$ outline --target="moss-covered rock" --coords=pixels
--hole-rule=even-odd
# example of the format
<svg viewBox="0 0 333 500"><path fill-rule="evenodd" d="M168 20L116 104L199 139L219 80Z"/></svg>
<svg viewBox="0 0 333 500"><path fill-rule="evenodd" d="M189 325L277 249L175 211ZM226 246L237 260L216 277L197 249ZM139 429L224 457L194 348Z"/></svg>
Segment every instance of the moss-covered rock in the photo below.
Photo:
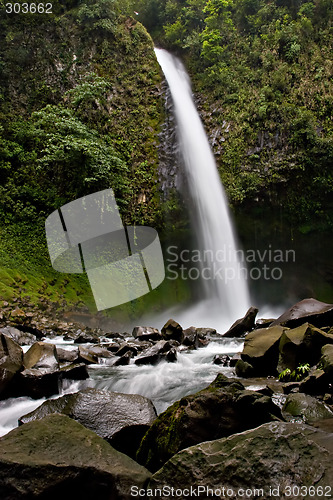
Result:
<svg viewBox="0 0 333 500"><path fill-rule="evenodd" d="M258 499L297 498L293 494L292 485L306 485L318 499L325 486L330 493L333 479L333 468L332 464L333 442L332 434L320 431L303 424L275 422L265 424L255 429L225 438L198 444L180 452L169 460L160 471L154 474L148 488L153 490L165 486L184 489L201 486L200 499L207 500L212 497L212 490L221 491L216 496L220 498L242 498L247 489ZM243 490L241 496L236 495L239 489ZM162 494L161 498L166 500L167 496ZM311 498L310 494L303 498ZM256 487L256 494L252 491Z"/></svg>
<svg viewBox="0 0 333 500"><path fill-rule="evenodd" d="M130 498L130 489L133 484L143 488L149 477L150 473L127 456L114 450L107 442L69 417L62 415L49 415L41 420L28 423L12 431L0 440L0 497L7 500L18 500L40 498L54 500L58 498L97 498L103 500L126 500Z"/></svg>
<svg viewBox="0 0 333 500"><path fill-rule="evenodd" d="M283 407L283 415L285 419L290 421L295 419L304 421L305 423L309 423L324 419L333 418L333 412L323 403L322 403L315 398L305 394L300 393L296 394L292 394L288 395Z"/></svg>
<svg viewBox="0 0 333 500"><path fill-rule="evenodd" d="M193 395L187 396L176 402L157 418L144 437L137 455L137 460L151 470L156 472L169 458L182 449L200 442L215 439L248 429L279 417L280 411L270 398L258 392L245 390L243 385L235 379L228 379L220 373L214 382L205 389Z"/></svg>

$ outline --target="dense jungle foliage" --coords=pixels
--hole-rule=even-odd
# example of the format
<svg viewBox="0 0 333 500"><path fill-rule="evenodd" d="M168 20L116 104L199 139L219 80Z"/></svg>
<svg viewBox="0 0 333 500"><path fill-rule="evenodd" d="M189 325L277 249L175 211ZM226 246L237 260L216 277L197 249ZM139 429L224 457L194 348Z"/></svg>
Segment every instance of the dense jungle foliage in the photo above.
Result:
<svg viewBox="0 0 333 500"><path fill-rule="evenodd" d="M206 128L231 205L237 211L252 209L258 212L277 207L294 227L304 233L332 229L333 153L332 124L333 96L332 82L333 0L100 0L61 0L53 3L53 14L6 14L6 0L0 0L0 216L2 235L0 244L2 296L17 296L21 281L26 282L33 274L37 280L32 288L42 294L51 281L63 279L50 268L43 230L44 221L48 214L65 203L88 193L109 187L114 188L124 223L153 225L159 229L165 226L164 213L169 213L170 228L181 225L181 210L174 196L162 203L158 187L158 152L159 134L165 118L161 93L162 76L153 53L153 42L178 54L186 63L191 75L196 101ZM77 291L64 288L62 296L71 301L84 289L84 278L78 277ZM48 295L55 300L52 287Z"/></svg>

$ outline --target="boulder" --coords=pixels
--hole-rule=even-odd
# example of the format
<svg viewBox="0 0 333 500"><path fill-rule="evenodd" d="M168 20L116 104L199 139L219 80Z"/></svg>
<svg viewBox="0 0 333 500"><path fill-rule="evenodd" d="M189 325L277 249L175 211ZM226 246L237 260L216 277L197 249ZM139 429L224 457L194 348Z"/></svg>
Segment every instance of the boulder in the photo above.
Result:
<svg viewBox="0 0 333 500"><path fill-rule="evenodd" d="M258 308L250 307L243 318L239 319L235 322L233 324L229 329L223 336L226 337L239 337L244 335L244 334L253 330L255 325L255 319L258 312Z"/></svg>
<svg viewBox="0 0 333 500"><path fill-rule="evenodd" d="M125 366L130 364L130 361L133 356L133 354L131 350L128 351L120 357L117 357L112 366Z"/></svg>
<svg viewBox="0 0 333 500"><path fill-rule="evenodd" d="M299 393L294 394L289 394L283 406L282 413L285 420L292 421L300 419L306 423L310 423L324 419L333 418L333 413L326 405L310 395Z"/></svg>
<svg viewBox="0 0 333 500"><path fill-rule="evenodd" d="M299 364L308 363L311 365L317 364L321 356L321 349L326 344L333 344L333 335L323 331L306 322L298 327L288 330L286 328L281 337L279 346L280 356L279 354L278 372L282 371L287 368L291 369L293 371Z"/></svg>
<svg viewBox="0 0 333 500"><path fill-rule="evenodd" d="M213 359L213 364L225 366L223 367L229 367L230 365L230 360L231 358L227 355L216 354Z"/></svg>
<svg viewBox="0 0 333 500"><path fill-rule="evenodd" d="M69 362L73 363L74 362L78 362L79 356L79 349L77 348L73 350L73 349L70 350L57 347L56 349L57 351L57 355L59 362Z"/></svg>
<svg viewBox="0 0 333 500"><path fill-rule="evenodd" d="M191 347L196 349L199 347L198 336L197 332L195 327L191 326L183 331L183 339L182 343L184 346Z"/></svg>
<svg viewBox="0 0 333 500"><path fill-rule="evenodd" d="M272 402L271 398L254 391L245 390L243 385L237 379L229 379L220 373L212 384L198 393L185 397L175 403L156 419L142 440L137 456L138 462L146 466L149 470L156 471L170 458L179 451L189 446L205 441L215 439L248 429L277 418L281 416L279 408Z"/></svg>
<svg viewBox="0 0 333 500"><path fill-rule="evenodd" d="M282 325L292 328L294 328L306 322L308 322L317 327L333 326L333 304L324 303L312 298L308 298L297 303L285 312L271 324L271 326Z"/></svg>
<svg viewBox="0 0 333 500"><path fill-rule="evenodd" d="M316 395L323 394L329 390L329 378L324 370L313 367L310 371L308 375L299 383L299 391L304 393Z"/></svg>
<svg viewBox="0 0 333 500"><path fill-rule="evenodd" d="M174 346L171 341L169 342L164 340L160 340L156 344L149 348L145 351L139 356L135 360L135 364L139 365L146 364L155 364L163 360L169 361L171 362L176 361L177 357L177 352Z"/></svg>
<svg viewBox="0 0 333 500"><path fill-rule="evenodd" d="M277 369L276 371L279 355L279 345L280 339L285 329L281 326L277 325L277 326L254 330L246 336L243 351L241 355L242 360L250 364L254 370L253 374L262 376L267 375L277 375Z"/></svg>
<svg viewBox="0 0 333 500"><path fill-rule="evenodd" d="M72 419L63 415L49 415L41 420L28 423L12 431L0 439L0 498L8 500L43 499L55 500L61 498L67 499L72 498L107 500L129 500L132 484L142 488L151 474L127 456L117 451L99 436Z"/></svg>
<svg viewBox="0 0 333 500"><path fill-rule="evenodd" d="M162 328L161 332L163 340L175 340L180 343L182 343L184 337L183 330L180 324L173 320L174 319L169 319L166 323Z"/></svg>
<svg viewBox="0 0 333 500"><path fill-rule="evenodd" d="M6 396L5 391L7 390L10 383L16 373L22 369L23 359L23 350L16 342L6 335L0 332L0 390L1 398Z"/></svg>
<svg viewBox="0 0 333 500"><path fill-rule="evenodd" d="M30 347L30 349L24 354L23 361L24 367L29 370L30 369L38 369L40 368L45 370L52 371L59 369L59 362L57 352L55 345L43 342L37 342Z"/></svg>
<svg viewBox="0 0 333 500"><path fill-rule="evenodd" d="M132 332L132 336L137 339L140 340L150 340L157 341L162 339L162 336L158 329L151 327L135 326Z"/></svg>
<svg viewBox="0 0 333 500"><path fill-rule="evenodd" d="M13 339L17 344L21 346L24 345L31 345L37 341L37 337L33 334L28 332L24 332L16 328L11 326L7 326L7 327L0 328L0 333L2 333Z"/></svg>
<svg viewBox="0 0 333 500"><path fill-rule="evenodd" d="M333 480L333 435L303 424L275 422L225 438L198 444L180 452L169 460L152 478L148 485L147 493L166 484L170 488L192 491L191 487L196 488L200 485L200 491L196 490L196 496L202 500L207 500L213 497L212 490L216 492L214 497L226 499L255 498L264 500L271 499L321 498L321 494L328 493L331 497ZM300 487L306 485L310 495L300 495ZM164 495L162 490L161 499L168 499L168 490Z"/></svg>
<svg viewBox="0 0 333 500"><path fill-rule="evenodd" d="M61 365L59 372L59 381L64 380L62 379L77 380L84 380L90 377L87 369L87 365L84 363L68 363L64 365Z"/></svg>
<svg viewBox="0 0 333 500"><path fill-rule="evenodd" d="M118 350L115 352L116 356L122 356L129 351L131 351L134 356L136 356L138 352L138 348L137 346L127 342L122 342Z"/></svg>
<svg viewBox="0 0 333 500"><path fill-rule="evenodd" d="M255 371L252 365L242 359L238 359L235 365L235 372L238 377L245 378L249 378L255 376Z"/></svg>
<svg viewBox="0 0 333 500"><path fill-rule="evenodd" d="M93 352L88 347L80 345L79 348L79 361L88 364L98 364L98 356Z"/></svg>
<svg viewBox="0 0 333 500"><path fill-rule="evenodd" d="M333 381L333 345L323 345L321 353L322 355L320 360L320 364L325 373L328 377L331 382Z"/></svg>
<svg viewBox="0 0 333 500"><path fill-rule="evenodd" d="M115 393L90 388L80 392L63 396L57 399L46 401L39 407L30 413L21 417L19 421L20 425L32 421L39 420L49 414L57 413L66 414L108 441L117 450L134 457L144 434L157 417L155 409L152 403L148 398L139 395Z"/></svg>
<svg viewBox="0 0 333 500"><path fill-rule="evenodd" d="M92 343L98 343L99 341L99 336L96 334L88 330L86 331L81 331L79 335L75 337L74 342L75 343L81 344Z"/></svg>

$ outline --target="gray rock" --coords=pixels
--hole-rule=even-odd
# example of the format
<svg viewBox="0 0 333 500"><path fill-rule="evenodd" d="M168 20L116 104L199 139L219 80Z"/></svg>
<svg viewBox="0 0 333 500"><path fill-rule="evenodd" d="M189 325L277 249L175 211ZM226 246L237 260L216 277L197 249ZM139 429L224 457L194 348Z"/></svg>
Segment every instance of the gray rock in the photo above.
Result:
<svg viewBox="0 0 333 500"><path fill-rule="evenodd" d="M326 345L322 347L320 363L325 373L330 378L328 379L332 382L333 380L333 345Z"/></svg>
<svg viewBox="0 0 333 500"><path fill-rule="evenodd" d="M280 339L285 329L279 325L277 326L254 330L246 336L243 351L241 355L242 360L253 366L256 375L264 376L265 375L277 375L277 366L279 355L279 345Z"/></svg>
<svg viewBox="0 0 333 500"><path fill-rule="evenodd" d="M177 353L171 341L169 342L164 340L160 340L154 345L150 348L145 351L139 356L135 360L135 364L139 365L146 364L155 364L163 360L172 361L176 361L177 357Z"/></svg>
<svg viewBox="0 0 333 500"><path fill-rule="evenodd" d="M144 434L157 417L155 409L152 403L149 399L139 395L115 393L90 388L80 392L63 396L57 399L46 401L34 411L20 418L19 424L24 424L31 421L39 420L48 414L57 413L66 414L108 441L117 450L134 457Z"/></svg>
<svg viewBox="0 0 333 500"><path fill-rule="evenodd" d="M79 357L79 349L70 350L61 348L57 347L59 348L56 348L57 352L57 355L59 362L70 362L72 363L78 361Z"/></svg>
<svg viewBox="0 0 333 500"><path fill-rule="evenodd" d="M295 304L272 323L271 326L282 325L292 328L294 328L306 322L308 322L317 327L329 326L333 326L333 304L324 303L312 298L307 298Z"/></svg>
<svg viewBox="0 0 333 500"><path fill-rule="evenodd" d="M333 418L333 413L326 405L310 395L299 393L294 394L289 394L283 406L282 413L285 419L292 422L295 418L303 421L306 423L310 423L324 419Z"/></svg>
<svg viewBox="0 0 333 500"><path fill-rule="evenodd" d="M287 368L293 371L299 364L308 363L311 365L318 363L321 355L321 349L326 344L333 344L333 335L327 333L321 330L306 322L295 329L286 329L281 336L279 347L279 353L278 372L282 371Z"/></svg>
<svg viewBox="0 0 333 500"><path fill-rule="evenodd" d="M137 456L138 461L152 471L156 471L170 458L180 450L203 441L212 440L251 428L271 420L281 417L280 409L272 402L271 398L254 391L245 390L243 385L237 379L229 379L220 373L213 383L208 387L197 393L183 398L175 403L163 413L159 415L142 440Z"/></svg>
<svg viewBox="0 0 333 500"><path fill-rule="evenodd" d="M235 322L233 324L229 329L224 335L224 337L239 337L253 330L255 325L255 319L258 312L258 308L250 307L243 318L239 319Z"/></svg>
<svg viewBox="0 0 333 500"><path fill-rule="evenodd" d="M106 500L130 500L131 485L137 485L139 489L143 487L151 474L127 456L117 451L99 436L68 417L63 415L49 415L39 421L30 422L12 431L0 439L0 498L5 500L48 499L52 500L74 498Z"/></svg>
<svg viewBox="0 0 333 500"><path fill-rule="evenodd" d="M166 323L162 328L161 333L164 340L175 340L179 342L180 343L182 343L184 337L183 330L179 323L172 319L169 319Z"/></svg>
<svg viewBox="0 0 333 500"><path fill-rule="evenodd" d="M59 362L57 352L55 345L43 342L37 342L30 347L30 349L24 354L23 361L24 367L29 370L30 369L42 369L52 371L59 369Z"/></svg>
<svg viewBox="0 0 333 500"><path fill-rule="evenodd" d="M13 340L9 337L2 333L0 333L0 392L1 396L10 397L3 392L9 389L8 388L11 381L17 372L22 369L23 359L23 351L19 345Z"/></svg>
<svg viewBox="0 0 333 500"><path fill-rule="evenodd" d="M162 339L162 336L158 329L151 327L135 326L132 332L133 337L139 340L150 340L157 341Z"/></svg>
<svg viewBox="0 0 333 500"><path fill-rule="evenodd" d="M16 328L11 326L7 326L7 327L0 328L0 333L3 333L14 340L17 344L21 346L24 345L31 345L37 341L37 337L33 334L28 332L24 332Z"/></svg>
<svg viewBox="0 0 333 500"><path fill-rule="evenodd" d="M186 449L173 456L152 478L147 487L151 490L166 485L170 487L186 489L199 485L203 488L199 496L200 500L207 500L213 498L206 488L220 491L218 497L224 499L232 499L244 498L237 495L238 490L257 489L256 495L250 497L264 500L273 499L301 498L292 494L288 488L303 485L314 487L315 496L305 495L303 499L320 498L320 488L328 487L330 495L333 482L333 435L302 424L275 422L225 438L201 443ZM161 499L169 498L162 494Z"/></svg>

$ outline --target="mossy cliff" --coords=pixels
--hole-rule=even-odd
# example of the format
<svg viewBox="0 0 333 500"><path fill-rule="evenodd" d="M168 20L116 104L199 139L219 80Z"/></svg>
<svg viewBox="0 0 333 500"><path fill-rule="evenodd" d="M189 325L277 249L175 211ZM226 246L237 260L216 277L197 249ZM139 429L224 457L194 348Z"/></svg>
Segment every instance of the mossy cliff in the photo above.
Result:
<svg viewBox="0 0 333 500"><path fill-rule="evenodd" d="M0 215L2 231L0 247L0 297L4 299L25 298L37 304L40 297L47 297L52 301L93 305L85 276L71 276L70 283L67 276L53 271L49 262L44 233L44 221L50 213L65 203L87 194L110 187L114 190L124 223L135 224L157 225L159 218L159 195L156 181L158 161L158 134L164 119L163 101L160 97L161 73L153 51L153 41L142 24L128 16L121 2L72 2L55 4L52 14L5 14L5 4L1 1L0 40Z"/></svg>

